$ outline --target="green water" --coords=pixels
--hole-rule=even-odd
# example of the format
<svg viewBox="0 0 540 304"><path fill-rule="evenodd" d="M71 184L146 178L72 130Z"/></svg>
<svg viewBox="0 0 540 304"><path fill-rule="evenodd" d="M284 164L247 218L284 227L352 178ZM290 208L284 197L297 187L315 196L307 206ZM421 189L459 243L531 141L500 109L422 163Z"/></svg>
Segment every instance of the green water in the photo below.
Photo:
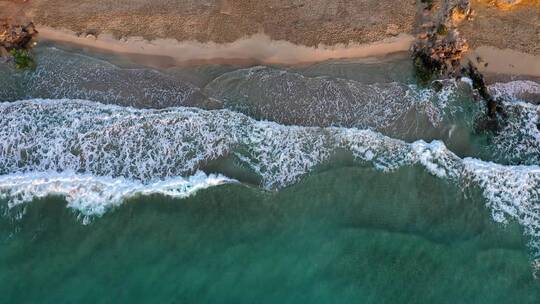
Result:
<svg viewBox="0 0 540 304"><path fill-rule="evenodd" d="M451 161L463 165L465 156L505 164L536 164L535 132L516 124L516 128L530 133L508 132L529 154L518 162L505 161L505 150L492 144L494 135L475 128L485 111L466 84L448 81L443 86L455 95L431 91L425 102L412 104L430 89L416 86L409 57L401 55L376 61L340 60L298 67L271 67L200 66L153 70L107 56L43 46L34 50L39 64L35 71L16 72L0 64L0 102L35 98L82 99L124 106L150 108L180 107L166 119L156 119L156 111L138 115L96 103L62 100L48 104L36 100L14 107L1 104L0 126L11 130L0 134L0 198L0 276L0 303L419 303L540 303L540 271L532 265L536 251L527 246L538 242L522 230L537 225L540 170L513 167L492 178L489 171L477 173L492 185L506 185L514 196L523 196L532 188L528 201L520 197L514 203L528 212L509 210L509 224L496 223L490 211L509 207L485 196L478 182L465 185L449 177L438 178L427 172L450 153L436 155L428 165L405 166L391 172L376 171L369 162L355 161L351 151L339 147L326 158L312 156L325 149L309 146L324 137L283 125L368 128L408 142L440 140L456 155ZM39 178L28 184L14 181L15 189L29 189L33 199L10 209L9 204L24 194L8 192L13 174L73 171L80 175L65 175L73 180L89 174L97 178L114 173L117 183L138 182L126 172L140 173L152 181L166 177L180 178L174 170L196 160L197 153L209 154L190 170L220 173L241 182L211 187L181 200L159 195L133 197L84 225L80 212L66 206L69 199L98 197L103 189L57 184L67 198L55 196L54 184L41 199ZM228 125L235 115L204 112L205 118L182 107L234 109L255 118L273 120L282 125L247 123L248 117L241 116L245 125L238 130ZM265 178L299 176L296 180L263 189ZM390 144L380 148L388 159L403 157ZM79 142L70 150L64 150L64 139ZM246 165L238 154L258 160ZM124 115L119 124L103 122ZM244 141L232 140L236 135L252 138ZM520 141L524 134L533 136L531 141ZM89 154L95 144L102 153ZM317 158L312 168L308 156ZM174 161L159 163L171 155ZM388 137L377 144L395 141ZM521 225L513 221L527 217ZM233 134L214 132L223 129Z"/></svg>
<svg viewBox="0 0 540 304"><path fill-rule="evenodd" d="M0 302L9 303L538 303L540 284L534 280L525 238L517 225L502 226L493 222L481 196L473 191L464 195L457 187L429 175L419 168L404 168L392 173L383 173L365 168L337 165L332 169L312 174L300 183L277 192L267 192L241 185L226 185L203 191L188 199L174 200L158 196L135 199L87 225L82 225L60 198L50 198L33 202L19 221L2 218L0 228Z"/></svg>

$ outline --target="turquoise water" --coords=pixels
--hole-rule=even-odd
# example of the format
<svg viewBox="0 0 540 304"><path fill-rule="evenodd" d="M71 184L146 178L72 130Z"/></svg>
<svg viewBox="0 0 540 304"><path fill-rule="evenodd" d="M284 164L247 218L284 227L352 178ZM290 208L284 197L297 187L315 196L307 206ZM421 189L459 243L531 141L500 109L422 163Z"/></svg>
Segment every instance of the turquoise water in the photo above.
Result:
<svg viewBox="0 0 540 304"><path fill-rule="evenodd" d="M65 56L93 76L58 76L63 69L61 61L43 62L37 73L16 74L12 71L0 71L0 80L16 79L20 90L0 89L4 103L0 103L0 202L4 214L0 220L0 303L457 303L539 303L540 287L534 262L538 254L539 195L540 175L536 160L535 105L506 104L515 113L499 135L477 131L474 126L483 109L472 101L472 93L464 84L447 83L449 95L412 87L407 58L393 58L376 63L338 61L298 68L268 67L249 68L216 66L160 71L121 68L92 58L48 48L37 51ZM176 107L163 110L139 110L125 106L160 108L172 105ZM520 92L501 85L516 101ZM73 100L81 98L123 106ZM131 79L137 79L137 90L133 89ZM429 144L420 140L442 140ZM36 98L65 99L45 101Z"/></svg>
<svg viewBox="0 0 540 304"><path fill-rule="evenodd" d="M345 302L390 303L400 302L411 303L535 303L540 295L540 285L533 279L525 241L517 225L502 227L492 221L477 193L465 198L459 190L414 168L403 169L391 174L382 174L372 170L344 166L311 176L299 184L277 193L267 193L240 185L227 185L211 189L185 200L173 200L158 196L131 200L115 211L86 226L80 224L60 199L49 198L32 203L20 221L2 220L1 291L12 302L98 302L225 303L282 302L341 303Z"/></svg>
<svg viewBox="0 0 540 304"><path fill-rule="evenodd" d="M240 185L227 185L211 189L185 200L173 200L158 196L131 200L115 211L86 226L80 224L61 199L51 198L33 202L22 219L17 221L2 220L1 292L12 302L91 302L240 303L296 303L300 302L321 303L365 302L370 303L456 303L536 303L540 292L538 281L533 280L525 241L517 225L502 226L493 223L478 194L464 199L459 190L414 168L403 169L391 174L383 174L371 170L345 166L314 175L299 184L277 193L267 193Z"/></svg>

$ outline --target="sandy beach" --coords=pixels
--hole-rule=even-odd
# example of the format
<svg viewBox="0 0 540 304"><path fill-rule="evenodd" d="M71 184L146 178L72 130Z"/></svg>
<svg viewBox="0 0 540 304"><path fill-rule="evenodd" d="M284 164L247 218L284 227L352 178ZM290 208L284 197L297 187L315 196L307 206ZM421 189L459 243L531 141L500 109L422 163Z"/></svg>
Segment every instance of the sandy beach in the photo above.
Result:
<svg viewBox="0 0 540 304"><path fill-rule="evenodd" d="M526 76L540 77L540 55L533 55L510 49L500 49L490 46L480 46L472 51L467 55L466 59L475 62L480 58L479 70L484 73L493 74L519 75Z"/></svg>
<svg viewBox="0 0 540 304"><path fill-rule="evenodd" d="M66 30L58 30L45 26L39 26L41 40L66 43L76 46L94 48L101 51L112 52L129 56L136 61L140 61L141 56L152 57L164 57L177 64L189 64L195 62L226 62L244 60L258 63L273 64L298 64L316 62L332 59L357 58L381 56L393 53L408 51L414 39L412 35L404 34L377 42L366 44L357 43L330 45L321 44L315 47L299 45L283 40L273 40L266 34L257 34L228 43L218 43L212 42L204 43L196 41L178 41L174 39L157 39L149 41L141 37L124 38L119 40L110 35L104 34L97 37L90 36L86 37L78 36L74 33Z"/></svg>
<svg viewBox="0 0 540 304"><path fill-rule="evenodd" d="M484 0L472 0L472 6L475 11L475 16L472 20L462 23L459 30L466 37L471 48L478 48L484 46L494 47L500 49L510 49L534 55L540 55L540 1L534 0L524 0L510 9L502 9L491 3L494 1Z"/></svg>
<svg viewBox="0 0 540 304"><path fill-rule="evenodd" d="M373 42L402 33L412 33L417 6L411 1L381 1L377 0L329 1L322 0L312 1L294 1L272 0L262 1L240 0L181 0L177 1L157 0L153 1L133 0L128 1L92 0L34 0L24 1L10 0L0 2L0 12L3 6L24 6L24 14L36 23L56 28L67 29L75 32L96 34L109 33L118 38L139 36L149 40L170 38L180 41L191 41L224 43L233 42L242 38L264 32L273 40L286 40L296 44L315 46L320 44L331 45L350 42L363 44Z"/></svg>
<svg viewBox="0 0 540 304"><path fill-rule="evenodd" d="M174 2L159 0L150 2L139 0L132 1L88 0L64 1L50 0L0 1L0 18L33 20L38 26L40 40L57 42L107 52L120 54L138 63L155 66L168 66L182 64L219 63L236 62L276 64L297 64L344 58L380 57L391 53L408 51L415 38L415 20L418 8L414 1L385 1L365 0L343 1L247 1L210 0L206 1L183 0ZM529 0L522 1L510 9L503 9L486 0L472 0L474 18L461 24L459 28L472 49L464 60L481 61L479 67L482 72L540 77L540 2Z"/></svg>

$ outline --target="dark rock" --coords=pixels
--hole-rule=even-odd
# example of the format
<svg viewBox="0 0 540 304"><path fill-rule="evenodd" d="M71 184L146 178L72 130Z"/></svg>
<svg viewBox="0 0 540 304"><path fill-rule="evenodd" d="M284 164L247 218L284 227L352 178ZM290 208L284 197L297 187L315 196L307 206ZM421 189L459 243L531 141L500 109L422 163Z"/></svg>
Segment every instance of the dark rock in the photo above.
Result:
<svg viewBox="0 0 540 304"><path fill-rule="evenodd" d="M31 22L25 25L15 25L10 23L6 20L0 20L0 46L5 48L8 52L12 49L24 49L29 47L29 44L33 37L38 34L33 23Z"/></svg>
<svg viewBox="0 0 540 304"><path fill-rule="evenodd" d="M33 23L31 22L24 25L11 24L8 20L0 20L0 57L4 58L4 61L9 62L13 62L15 67L18 69L26 69L35 67L35 63L31 55L28 50L31 46L31 41L38 33Z"/></svg>
<svg viewBox="0 0 540 304"><path fill-rule="evenodd" d="M412 53L417 73L418 79L423 82L429 81L432 77L454 77L459 75L461 58L463 53L468 50L468 45L465 39L461 37L458 31L452 27L454 27L463 20L470 11L470 0L446 0L441 3L440 12L434 12L431 16L424 14L423 19L428 18L431 20L421 20L418 35L418 39L412 48Z"/></svg>
<svg viewBox="0 0 540 304"><path fill-rule="evenodd" d="M436 91L434 92L439 92L443 89L443 85L442 82L438 81L434 81L432 84L433 91L434 90Z"/></svg>

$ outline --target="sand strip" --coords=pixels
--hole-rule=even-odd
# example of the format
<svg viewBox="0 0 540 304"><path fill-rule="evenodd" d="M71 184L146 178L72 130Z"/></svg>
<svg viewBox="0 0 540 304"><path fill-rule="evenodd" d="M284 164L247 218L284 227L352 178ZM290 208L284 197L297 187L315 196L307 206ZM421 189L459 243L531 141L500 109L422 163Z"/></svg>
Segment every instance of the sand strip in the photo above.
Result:
<svg viewBox="0 0 540 304"><path fill-rule="evenodd" d="M232 63L253 62L267 64L297 64L317 62L332 59L338 59L380 57L393 53L408 51L414 40L413 36L404 34L374 43L368 44L351 43L347 45L341 44L330 46L321 44L317 47L311 47L295 44L284 40L277 41L264 34L258 34L229 43L203 43L195 41L184 41L180 42L174 39L158 39L150 41L139 37L124 38L119 40L108 34L102 34L98 37L82 37L69 30L61 30L45 26L38 26L40 40L66 43L70 45L89 48L105 52L126 55L135 62L148 65L158 65L167 66L187 64L212 63ZM540 56L533 55L509 49L500 49L489 46L481 46L468 53L467 58L476 63L479 56L482 60L477 64L481 72L491 74L519 75L524 76L540 77Z"/></svg>
<svg viewBox="0 0 540 304"><path fill-rule="evenodd" d="M40 33L39 39L71 44L77 46L88 47L104 51L116 53L165 57L171 58L178 64L196 61L250 60L268 64L296 64L316 62L332 59L357 58L382 56L392 53L408 51L415 38L410 35L404 34L372 44L359 44L351 43L347 45L341 44L332 46L320 45L316 47L297 45L287 41L281 41L271 40L267 35L258 34L229 43L220 44L211 42L207 43L192 41L179 41L172 39L158 39L150 41L137 37L124 38L119 40L107 34L102 34L98 37L79 37L73 32L65 30L60 30L44 26L37 26Z"/></svg>
<svg viewBox="0 0 540 304"><path fill-rule="evenodd" d="M477 65L482 73L487 73L528 76L540 77L540 56L529 54L514 50L508 49L500 49L489 46L480 46L468 54L467 58L476 63L479 56L480 61Z"/></svg>

